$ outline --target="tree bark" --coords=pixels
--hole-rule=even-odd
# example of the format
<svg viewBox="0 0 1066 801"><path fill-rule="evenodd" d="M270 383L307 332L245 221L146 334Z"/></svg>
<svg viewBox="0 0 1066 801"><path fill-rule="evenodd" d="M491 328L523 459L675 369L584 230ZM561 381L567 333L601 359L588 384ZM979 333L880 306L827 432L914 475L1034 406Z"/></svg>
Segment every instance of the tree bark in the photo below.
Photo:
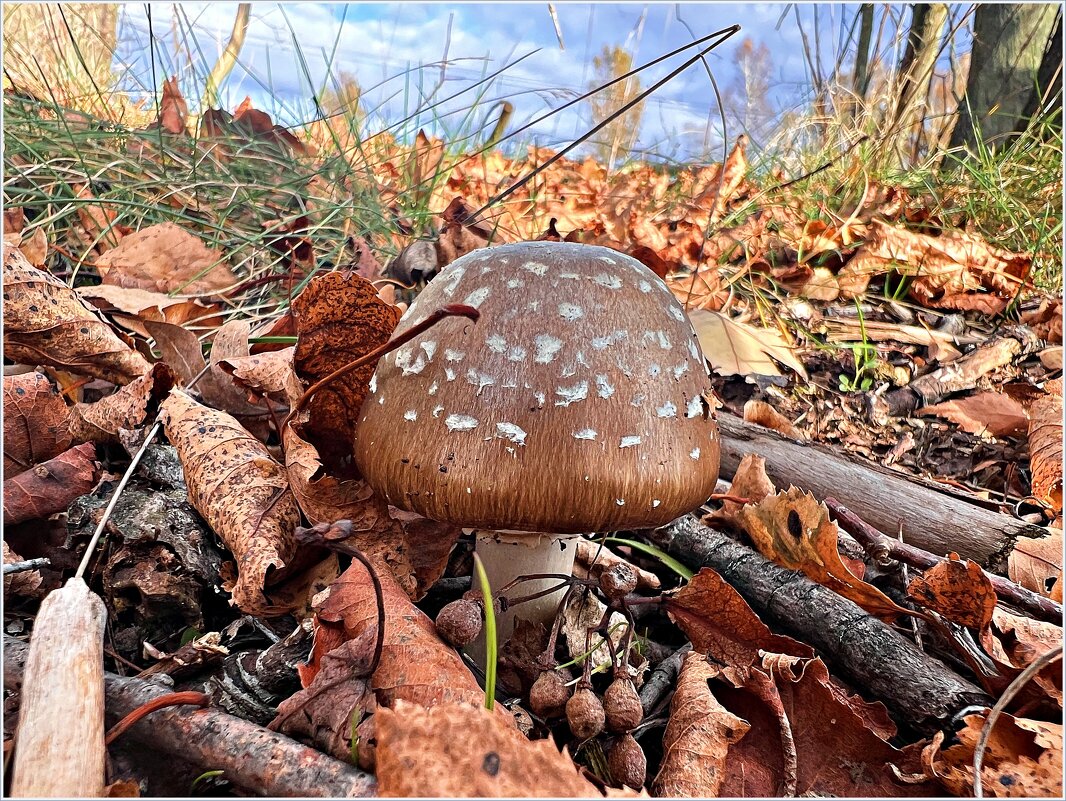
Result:
<svg viewBox="0 0 1066 801"><path fill-rule="evenodd" d="M908 145L916 127L922 124L928 88L940 47L944 27L948 14L947 5L942 3L930 4L913 4L913 15L906 49L900 65L900 88L899 99L894 112L888 138L894 144L899 164L904 165L903 154L911 152Z"/></svg>
<svg viewBox="0 0 1066 801"><path fill-rule="evenodd" d="M816 498L835 497L880 531L895 534L902 525L903 540L938 556L954 551L994 572L1005 573L1008 557L1020 537L1041 538L1049 534L1046 529L976 505L940 485L911 479L879 465L840 455L825 445L792 441L770 430L747 423L731 415L719 414L718 421L721 432L721 467L723 475L732 476L744 455L754 453L765 459L767 474L780 490L794 485L812 493Z"/></svg>
<svg viewBox="0 0 1066 801"><path fill-rule="evenodd" d="M1024 116L1027 121L1036 118L1044 120L1060 132L1062 128L1062 110L1063 106L1062 87L1063 51L1062 29L1063 15L1061 7L1057 14L1055 28L1049 39L1037 76L1037 91L1033 93L1030 102L1025 109Z"/></svg>
<svg viewBox="0 0 1066 801"><path fill-rule="evenodd" d="M927 736L945 727L963 710L973 705L991 706L991 697L918 648L913 643L848 600L798 573L775 565L756 552L688 516L651 533L651 539L670 554L694 568L707 567L714 569L742 595L755 612L771 626L815 647L832 669L865 695L882 701L900 724Z"/></svg>
<svg viewBox="0 0 1066 801"><path fill-rule="evenodd" d="M860 8L860 30L855 60L854 79L852 88L857 107L861 107L865 99L869 84L870 64L870 48L873 29L874 13L874 7L872 3L863 3Z"/></svg>
<svg viewBox="0 0 1066 801"><path fill-rule="evenodd" d="M373 777L353 767L280 734L212 708L190 711L180 706L154 712L124 735L151 747L199 765L204 769L221 769L229 781L254 794L270 796L371 797L377 795L377 785ZM113 721L125 716L144 703L170 691L156 683L104 673L107 714ZM4 689L20 690L28 649L25 643L4 634ZM56 719L67 721L65 714Z"/></svg>
<svg viewBox="0 0 1066 801"><path fill-rule="evenodd" d="M974 40L965 95L959 106L959 118L950 141L951 147L964 146L973 152L979 143L1002 144L1010 133L1024 131L1028 124L1026 112L1030 108L1039 70L1056 22L1058 6L1053 4L1003 4L981 3L976 6L974 22Z"/></svg>

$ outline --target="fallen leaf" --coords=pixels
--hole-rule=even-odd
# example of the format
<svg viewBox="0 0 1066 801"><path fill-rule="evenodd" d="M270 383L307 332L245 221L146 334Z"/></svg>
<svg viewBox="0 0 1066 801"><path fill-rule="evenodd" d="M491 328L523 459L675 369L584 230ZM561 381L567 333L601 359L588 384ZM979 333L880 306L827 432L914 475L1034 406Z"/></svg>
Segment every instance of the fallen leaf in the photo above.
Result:
<svg viewBox="0 0 1066 801"><path fill-rule="evenodd" d="M756 424L773 430L793 439L806 439L802 433L783 415L778 412L765 401L750 400L745 403L743 410L743 419L747 422Z"/></svg>
<svg viewBox="0 0 1066 801"><path fill-rule="evenodd" d="M949 559L938 563L911 581L907 588L907 594L926 608L938 613L951 622L982 632L991 621L998 600L990 580L979 565L971 560L960 561L957 554L950 554Z"/></svg>
<svg viewBox="0 0 1066 801"><path fill-rule="evenodd" d="M986 391L917 409L917 415L934 415L942 417L956 424L963 430L969 433L980 435L986 432L996 437L1018 436L1027 431L1029 424L1029 417L1021 403L1004 393L995 391Z"/></svg>
<svg viewBox="0 0 1066 801"><path fill-rule="evenodd" d="M175 376L167 364L161 362L153 365L152 370L134 381L118 389L115 393L92 403L77 403L70 411L69 431L76 442L119 443L119 431L131 431L142 426L157 407L160 399L166 396L175 383Z"/></svg>
<svg viewBox="0 0 1066 801"><path fill-rule="evenodd" d="M461 256L474 250L488 246L494 239L502 241L488 221L483 220L471 225L468 221L473 211L459 197L455 197L443 212L442 217L444 224L436 245L437 253L437 268L441 269Z"/></svg>
<svg viewBox="0 0 1066 801"><path fill-rule="evenodd" d="M793 347L787 344L779 332L769 329L757 328L733 320L723 314L703 309L689 310L689 316L700 343L703 353L715 371L722 375L760 375L773 376L782 375L777 363L790 368L806 381L807 375L802 363L796 356Z"/></svg>
<svg viewBox="0 0 1066 801"><path fill-rule="evenodd" d="M269 395L290 405L296 402L304 392L293 366L295 346L277 350L249 355L233 356L219 359L216 363L221 370L232 377L237 385L244 387L259 395Z"/></svg>
<svg viewBox="0 0 1066 801"><path fill-rule="evenodd" d="M376 715L377 761L378 790L385 797L444 797L473 798L538 797L559 798L572 797L604 797L580 772L568 755L561 753L550 739L531 742L496 715L480 706L450 703L427 709L401 701L392 709L381 709Z"/></svg>
<svg viewBox="0 0 1066 801"><path fill-rule="evenodd" d="M63 282L48 273L33 267L18 249L8 249L4 255L3 282L3 332L5 357L13 361L36 365L47 365L80 374L85 374L120 384L125 384L149 371L150 365L141 355L127 344Z"/></svg>
<svg viewBox="0 0 1066 801"><path fill-rule="evenodd" d="M826 506L798 488L791 487L786 491L763 499L757 504L749 504L739 510L737 518L748 533L756 547L764 556L787 568L798 571L854 602L871 614L891 620L900 614L910 614L907 610L894 603L878 589L855 576L842 561L837 546L839 531L835 522L830 520Z"/></svg>
<svg viewBox="0 0 1066 801"><path fill-rule="evenodd" d="M676 594L665 599L664 606L670 618L686 635L692 643L695 651L706 655L720 665L745 670L759 660L759 650L808 658L814 655L813 649L786 636L774 634L759 618L739 593L715 571L704 567Z"/></svg>
<svg viewBox="0 0 1066 801"><path fill-rule="evenodd" d="M1033 495L1039 499L1050 503L1055 511L1061 512L1063 508L1062 490L1063 486L1063 409L1062 378L1046 383L1047 394L1033 403L1030 409L1029 440Z"/></svg>
<svg viewBox="0 0 1066 801"><path fill-rule="evenodd" d="M745 503L757 503L763 499L776 493L776 488L766 473L764 457L749 453L744 456L738 466L731 483L729 492L732 497L747 499ZM710 514L709 519L721 519L739 526L738 514L746 504L738 501L724 500L722 509Z"/></svg>
<svg viewBox="0 0 1066 801"><path fill-rule="evenodd" d="M178 86L177 75L163 81L159 115L156 121L146 127L147 130L159 129L174 135L184 134L188 111L187 104Z"/></svg>
<svg viewBox="0 0 1066 801"><path fill-rule="evenodd" d="M237 279L225 262L224 256L217 250L210 249L196 236L173 223L165 222L144 228L123 238L119 244L97 259L96 266L104 283L129 288L136 288L163 293L180 293L187 296L205 296L216 295L235 286Z"/></svg>
<svg viewBox="0 0 1066 801"><path fill-rule="evenodd" d="M1048 536L1039 539L1031 538L1019 538L1008 557L1008 575L1011 580L1032 591L1052 598L1061 604L1063 597L1062 577L1063 567L1063 529L1051 529Z"/></svg>
<svg viewBox="0 0 1066 801"><path fill-rule="evenodd" d="M982 785L985 793L998 797L1061 798L1063 793L1063 728L1061 724L1029 720L1002 713L991 732L982 764ZM967 715L952 740L954 744L942 751L936 741L927 748L922 760L929 766L929 774L936 777L949 792L957 796L973 795L974 775L973 761L975 749L988 712Z"/></svg>
<svg viewBox="0 0 1066 801"><path fill-rule="evenodd" d="M232 603L245 612L253 614L284 614L288 609L277 607L264 596L263 591L268 571L284 567L295 551L294 528L299 522L299 510L287 482L284 468L271 458L265 446L249 434L229 414L204 407L179 390L173 390L161 406L167 436L176 448L183 467L191 504L200 513L238 560L238 578L232 589Z"/></svg>
<svg viewBox="0 0 1066 801"><path fill-rule="evenodd" d="M3 575L3 589L5 601L12 596L33 598L39 595L38 591L43 581L39 568ZM3 565L21 562L22 558L9 547L8 543L3 541Z"/></svg>
<svg viewBox="0 0 1066 801"><path fill-rule="evenodd" d="M721 674L720 666L708 664L708 658L701 653L691 652L685 655L670 708L670 715L663 738L663 758L659 772L652 785L655 796L674 798L719 798L731 745L743 738L750 728L749 724L720 705L711 691L710 680Z"/></svg>
<svg viewBox="0 0 1066 801"><path fill-rule="evenodd" d="M12 525L28 520L43 519L55 513L63 511L77 498L91 491L96 484L99 472L94 444L82 443L49 460L36 465L31 469L4 480L3 491L3 514L5 525Z"/></svg>
<svg viewBox="0 0 1066 801"><path fill-rule="evenodd" d="M8 479L61 453L71 446L72 440L68 425L71 412L67 404L44 375L34 372L3 377L3 472Z"/></svg>
<svg viewBox="0 0 1066 801"><path fill-rule="evenodd" d="M591 670L603 670L613 665L612 652L599 634L593 633L591 642L587 641L588 632L598 626L607 610L606 606L593 593L576 593L570 597L563 611L563 619L561 627L570 654L575 657L585 654L591 644L594 648L584 661L591 662ZM609 635L616 651L628 628L625 618L617 612L612 612L608 624ZM517 615L521 617L521 607L518 607Z"/></svg>
<svg viewBox="0 0 1066 801"><path fill-rule="evenodd" d="M176 297L143 289L105 284L97 286L83 286L76 289L77 293L124 328L147 338L149 334L143 324L144 320L162 321L179 326L195 323L201 328L210 329L222 324L217 314L217 305L207 305L196 299Z"/></svg>
<svg viewBox="0 0 1066 801"><path fill-rule="evenodd" d="M300 378L309 385L388 341L401 315L398 309L381 301L371 283L353 273L332 272L314 278L292 304L299 336L294 355L294 367ZM359 409L368 391L368 383L376 365L368 364L325 386L312 398L307 407L308 422L299 433L315 447L324 465L334 475L344 475L344 460L351 455Z"/></svg>

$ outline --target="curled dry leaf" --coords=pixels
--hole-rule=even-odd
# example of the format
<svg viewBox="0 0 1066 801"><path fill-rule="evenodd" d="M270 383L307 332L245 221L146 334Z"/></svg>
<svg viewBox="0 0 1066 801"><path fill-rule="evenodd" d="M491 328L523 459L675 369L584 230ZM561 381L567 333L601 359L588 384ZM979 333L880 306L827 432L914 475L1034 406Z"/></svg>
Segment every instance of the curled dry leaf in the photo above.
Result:
<svg viewBox="0 0 1066 801"><path fill-rule="evenodd" d="M775 494L776 489L766 472L764 458L755 454L746 454L739 464L730 487L729 493L732 497L747 499L747 503L757 503L768 496ZM722 509L708 516L709 520L723 520L739 526L738 515L745 503L725 499Z"/></svg>
<svg viewBox="0 0 1066 801"><path fill-rule="evenodd" d="M726 315L703 309L694 309L689 312L689 316L700 343L702 350L714 370L722 375L758 375L773 376L782 375L777 363L790 368L803 378L808 378L804 366L795 354L795 349L787 343L779 332L770 329L758 328L732 320Z"/></svg>
<svg viewBox="0 0 1066 801"><path fill-rule="evenodd" d="M743 419L747 422L756 424L776 431L793 439L806 439L802 433L783 415L778 412L765 401L750 400L745 403L743 410Z"/></svg>
<svg viewBox="0 0 1066 801"><path fill-rule="evenodd" d="M531 742L496 715L482 707L452 703L428 709L400 701L391 709L382 709L377 714L377 776L381 795L396 797L466 797L501 798L510 797L599 798L603 795L587 780L567 754L561 753L550 739Z"/></svg>
<svg viewBox="0 0 1066 801"><path fill-rule="evenodd" d="M985 792L996 797L1061 798L1063 794L1063 725L1018 718L1002 713L992 731L982 760L982 786ZM975 750L987 713L967 715L948 748L940 750L944 735L939 735L923 752L923 762L930 777L935 777L953 795L966 797L973 795L974 779L973 761Z"/></svg>
<svg viewBox="0 0 1066 801"><path fill-rule="evenodd" d="M946 561L940 562L911 581L907 588L908 595L925 607L962 626L983 631L991 621L998 600L990 580L978 564L971 560L959 561L958 554L951 553Z"/></svg>
<svg viewBox="0 0 1066 801"><path fill-rule="evenodd" d="M14 361L51 366L121 384L127 383L150 370L149 363L125 342L62 281L30 264L18 249L8 249L4 255L3 282L4 356Z"/></svg>
<svg viewBox="0 0 1066 801"><path fill-rule="evenodd" d="M71 412L67 404L44 375L34 372L3 377L3 473L9 478L65 451L72 443L68 423Z"/></svg>
<svg viewBox="0 0 1066 801"><path fill-rule="evenodd" d="M587 644L587 633L600 623L607 608L593 593L576 593L570 597L563 612L562 632L566 640L569 652L574 657L585 654L591 644L595 648L586 660L591 661L592 669L603 669L612 665L612 657L606 643L601 640L602 635L593 633L591 642ZM624 617L617 612L612 612L608 624L609 635L616 651L628 627ZM522 615L521 607L516 607L518 618ZM645 662L640 668L641 673L646 666Z"/></svg>
<svg viewBox="0 0 1066 801"><path fill-rule="evenodd" d="M179 293L190 296L214 295L234 286L237 279L226 264L220 251L207 248L198 237L170 222L150 226L124 237L119 244L97 259L96 266L105 284L144 289L162 293Z"/></svg>
<svg viewBox="0 0 1066 801"><path fill-rule="evenodd" d="M436 245L438 270L463 255L479 248L487 247L492 240L503 241L489 220L484 220L470 224L468 220L474 210L469 208L460 197L454 197L442 213L443 226Z"/></svg>
<svg viewBox="0 0 1066 801"><path fill-rule="evenodd" d="M78 403L70 410L70 431L76 442L118 443L120 430L132 431L144 424L161 399L169 393L175 382L175 376L167 364L160 362L153 365L152 370L109 396L92 403Z"/></svg>
<svg viewBox="0 0 1066 801"><path fill-rule="evenodd" d="M917 415L934 415L942 417L954 423L966 432L979 435L987 433L995 437L1017 436L1023 434L1029 426L1029 417L1023 405L1018 401L1005 393L994 391L987 391L921 408L917 411Z"/></svg>
<svg viewBox="0 0 1066 801"><path fill-rule="evenodd" d="M146 338L150 336L142 323L146 320L161 321L180 326L193 323L202 328L214 328L221 324L221 319L216 316L218 305L207 305L196 299L177 297L143 289L105 284L79 287L75 290L83 298L110 317L116 324Z"/></svg>
<svg viewBox="0 0 1066 801"><path fill-rule="evenodd" d="M95 446L90 443L82 443L37 466L3 481L3 512L5 525L11 525L28 520L47 518L51 514L63 511L77 498L91 491L96 484L99 472L95 457Z"/></svg>
<svg viewBox="0 0 1066 801"><path fill-rule="evenodd" d="M294 356L294 366L301 379L310 384L388 341L401 315L400 310L383 302L372 284L354 273L332 272L313 279L293 302L299 337ZM343 474L343 460L350 455L359 409L368 391L368 384L375 366L370 363L321 389L307 405L309 421L301 434L317 449L324 465L335 475Z"/></svg>
<svg viewBox="0 0 1066 801"><path fill-rule="evenodd" d="M720 179L720 186L712 184L708 189L713 190L714 200L709 222L715 223L723 216L730 201L738 192L743 182L748 167L745 152L749 137L745 134L741 134L737 138L733 148L725 161Z"/></svg>
<svg viewBox="0 0 1066 801"><path fill-rule="evenodd" d="M1045 653L1060 646L1063 641L1063 628L1050 623L1014 615L997 606L992 613L991 625L981 632L980 641L987 654L998 664L1001 673L1012 678ZM1034 677L1033 684L1060 706L1062 705L1062 669L1057 663L1044 668Z"/></svg>
<svg viewBox="0 0 1066 801"><path fill-rule="evenodd" d="M216 362L219 368L234 379L238 385L244 387L258 395L268 395L283 400L290 406L304 393L293 366L293 356L296 348L292 346L287 348L250 355L225 357Z"/></svg>
<svg viewBox="0 0 1066 801"><path fill-rule="evenodd" d="M284 614L288 609L275 606L264 597L263 590L268 571L284 567L295 551L294 528L299 522L299 510L288 484L284 468L271 458L265 446L253 437L228 414L203 406L181 391L173 390L161 406L167 436L178 451L189 490L190 502L216 532L237 559L238 577L232 589L232 603L245 612L256 614Z"/></svg>
<svg viewBox="0 0 1066 801"><path fill-rule="evenodd" d="M857 604L871 614L891 620L900 614L910 614L907 610L896 604L875 587L855 576L842 561L837 548L839 530L835 522L830 520L826 506L798 488L792 486L786 491L765 498L757 504L744 506L736 515L761 554L785 567L802 572L809 578L824 585Z"/></svg>
<svg viewBox="0 0 1066 801"><path fill-rule="evenodd" d="M36 597L43 579L39 569L33 569L3 576L3 590L5 599L11 596ZM22 561L22 558L9 547L6 541L3 541L3 561L5 565Z"/></svg>
<svg viewBox="0 0 1066 801"><path fill-rule="evenodd" d="M1051 504L1056 512L1062 512L1063 466L1063 407L1062 378L1046 383L1047 394L1033 403L1030 409L1029 437L1033 495Z"/></svg>
<svg viewBox="0 0 1066 801"><path fill-rule="evenodd" d="M810 647L786 636L774 634L759 618L739 593L713 569L703 567L677 594L666 598L665 608L669 616L691 641L696 652L706 655L720 665L743 672L758 661L760 650L775 653L810 658L815 654Z"/></svg>
<svg viewBox="0 0 1066 801"><path fill-rule="evenodd" d="M1061 528L1050 530L1049 535L1040 539L1020 538L1008 557L1008 575L1013 581L1030 590L1049 597L1061 603L1063 599L1063 532Z"/></svg>
<svg viewBox="0 0 1066 801"><path fill-rule="evenodd" d="M692 651L685 656L671 704L670 715L663 738L663 760L653 785L655 796L673 798L719 798L730 747L744 737L750 728L748 723L721 706L710 690L710 680L721 674L720 667L709 663L706 655Z"/></svg>

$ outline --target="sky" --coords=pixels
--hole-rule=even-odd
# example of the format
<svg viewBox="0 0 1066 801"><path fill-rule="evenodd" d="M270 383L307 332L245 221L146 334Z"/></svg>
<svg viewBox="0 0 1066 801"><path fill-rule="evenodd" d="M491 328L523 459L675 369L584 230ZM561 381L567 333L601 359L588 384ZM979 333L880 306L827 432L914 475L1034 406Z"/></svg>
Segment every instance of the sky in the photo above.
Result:
<svg viewBox="0 0 1066 801"><path fill-rule="evenodd" d="M408 134L421 127L452 140L485 127L496 101L507 97L516 105L511 130L583 93L592 79L592 60L606 46L620 45L631 52L638 66L709 33L738 23L742 29L707 56L706 67L697 63L653 93L645 107L637 146L663 158L686 158L721 140L717 106L708 68L723 91L744 82L735 57L746 36L769 51L770 86L764 101L777 113L802 106L809 94L810 74L803 41L830 73L858 7L854 4L692 3L554 3L558 30L546 2L502 2L488 3L254 3L247 37L238 65L222 90L223 105L232 109L246 96L282 124L293 125L315 118L312 96L340 71L355 75L363 90L363 106L374 129L411 118L401 129ZM123 84L135 92L161 85L163 76L174 73L194 110L202 79L230 36L236 3L123 4L121 8L118 61L129 66ZM521 142L559 148L589 128L588 106L581 103L530 128ZM693 49L640 73L643 86L648 87L697 52ZM476 87L477 81L511 63L487 86ZM428 111L427 104L465 90L462 94ZM902 4L889 12L905 22L909 13ZM961 17L964 5L952 9Z"/></svg>

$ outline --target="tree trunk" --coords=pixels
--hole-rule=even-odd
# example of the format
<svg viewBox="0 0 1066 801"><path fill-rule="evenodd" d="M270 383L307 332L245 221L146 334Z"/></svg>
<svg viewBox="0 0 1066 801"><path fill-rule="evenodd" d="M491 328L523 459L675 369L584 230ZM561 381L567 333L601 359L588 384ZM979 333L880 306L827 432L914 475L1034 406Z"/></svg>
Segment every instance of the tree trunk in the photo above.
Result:
<svg viewBox="0 0 1066 801"><path fill-rule="evenodd" d="M874 7L872 3L864 3L860 8L860 29L855 61L854 78L852 89L855 97L856 107L861 107L865 98L869 83L870 65L870 48L873 29L874 15Z"/></svg>
<svg viewBox="0 0 1066 801"><path fill-rule="evenodd" d="M959 106L959 119L951 137L951 147L965 146L973 152L979 141L989 145L1002 144L1010 134L1025 130L1037 85L1038 76L1060 8L1052 4L981 4L977 5L974 22L974 40L966 92Z"/></svg>
<svg viewBox="0 0 1066 801"><path fill-rule="evenodd" d="M1062 83L1063 51L1062 30L1063 12L1059 9L1054 30L1048 42L1037 76L1037 91L1033 93L1031 100L1024 113L1025 119L1030 120L1040 117L1061 132L1062 125Z"/></svg>
<svg viewBox="0 0 1066 801"><path fill-rule="evenodd" d="M900 82L899 99L894 112L888 135L888 141L894 143L898 165L905 166L904 154L911 151L909 144L916 125L921 125L923 120L924 102L927 96L929 83L940 48L943 30L948 14L947 4L915 4L906 49L899 68Z"/></svg>

